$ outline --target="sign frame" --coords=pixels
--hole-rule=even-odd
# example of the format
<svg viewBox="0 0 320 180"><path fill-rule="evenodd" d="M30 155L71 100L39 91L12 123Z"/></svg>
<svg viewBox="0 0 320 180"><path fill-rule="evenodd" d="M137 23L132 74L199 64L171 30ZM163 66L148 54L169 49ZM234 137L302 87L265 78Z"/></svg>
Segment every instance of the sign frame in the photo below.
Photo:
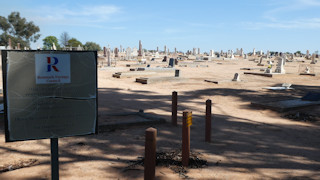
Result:
<svg viewBox="0 0 320 180"><path fill-rule="evenodd" d="M95 124L95 131L96 132L87 134L79 135L70 135L58 137L57 138L67 137L76 136L83 136L91 134L98 134L98 125L99 127L98 118L98 80L97 59L97 51L68 51L60 50L56 51L44 50L1 50L2 58L1 60L2 64L2 68L3 88L3 93L4 111L4 115L5 135L5 142L9 142L24 141L31 140L46 139L50 139L50 137L38 138L31 138L20 140L14 140L10 139L9 125L8 110L8 106L7 101L8 99L7 94L8 96L7 89L7 77L8 79L7 72L7 64L8 66L7 60L8 52L35 52L52 54L59 53L86 53L90 52L94 53L95 62L95 89L96 93L95 100L96 111Z"/></svg>

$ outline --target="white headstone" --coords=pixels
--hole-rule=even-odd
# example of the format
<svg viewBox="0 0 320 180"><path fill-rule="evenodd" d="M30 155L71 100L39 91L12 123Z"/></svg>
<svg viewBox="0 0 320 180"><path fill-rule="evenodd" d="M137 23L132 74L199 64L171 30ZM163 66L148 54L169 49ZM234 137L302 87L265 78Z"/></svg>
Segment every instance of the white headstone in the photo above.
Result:
<svg viewBox="0 0 320 180"><path fill-rule="evenodd" d="M277 66L275 70L275 73L285 74L284 63L284 58L280 58L282 59L278 60Z"/></svg>

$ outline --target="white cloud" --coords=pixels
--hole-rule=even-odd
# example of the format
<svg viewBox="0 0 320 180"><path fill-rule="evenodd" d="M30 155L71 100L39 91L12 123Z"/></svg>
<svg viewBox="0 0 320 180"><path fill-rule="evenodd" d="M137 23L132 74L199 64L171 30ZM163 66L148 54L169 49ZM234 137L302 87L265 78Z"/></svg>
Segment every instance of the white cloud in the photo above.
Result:
<svg viewBox="0 0 320 180"><path fill-rule="evenodd" d="M49 6L42 7L37 10L33 10L30 14L30 18L37 23L44 24L64 25L81 26L99 27L99 23L111 22L115 21L112 18L116 15L122 12L120 7L112 5L101 5L97 6L86 7L82 6L78 6L70 8L60 7L47 7Z"/></svg>
<svg viewBox="0 0 320 180"><path fill-rule="evenodd" d="M244 28L253 30L257 30L265 28L284 29L319 29L320 27L320 18L312 18L310 19L300 19L288 21L282 21L264 22L244 22L241 24Z"/></svg>

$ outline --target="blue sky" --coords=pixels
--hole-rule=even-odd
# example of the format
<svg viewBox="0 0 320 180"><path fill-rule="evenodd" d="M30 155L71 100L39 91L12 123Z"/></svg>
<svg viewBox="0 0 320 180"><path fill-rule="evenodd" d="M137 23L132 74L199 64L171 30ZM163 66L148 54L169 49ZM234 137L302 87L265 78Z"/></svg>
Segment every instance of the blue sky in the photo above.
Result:
<svg viewBox="0 0 320 180"><path fill-rule="evenodd" d="M103 46L118 47L137 47L140 39L145 49L154 49L158 46L162 51L165 44L172 52L176 48L183 51L190 50L195 47L207 52L211 49L216 51L241 48L246 52L252 52L252 49L289 52L300 50L304 52L308 49L312 52L320 49L320 0L199 0L195 1L183 0L163 0L159 1L149 0L134 1L130 0L105 1L83 0L57 0L53 1L33 0L24 1L12 0L2 2L0 8L0 16L7 16L13 11L19 11L21 16L33 21L40 28L42 36L39 41L31 46L35 47L38 45L42 46L42 39L50 35L59 38L61 33L65 31L72 37L76 38L82 42L93 41Z"/></svg>

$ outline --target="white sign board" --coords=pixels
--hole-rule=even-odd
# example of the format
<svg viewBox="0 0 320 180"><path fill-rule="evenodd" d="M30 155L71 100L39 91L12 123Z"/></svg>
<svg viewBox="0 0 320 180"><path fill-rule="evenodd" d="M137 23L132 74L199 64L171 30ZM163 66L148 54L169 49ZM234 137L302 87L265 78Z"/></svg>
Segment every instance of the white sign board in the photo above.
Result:
<svg viewBox="0 0 320 180"><path fill-rule="evenodd" d="M70 54L35 54L35 60L36 80L36 84L50 84L65 83L69 83L71 82L70 71Z"/></svg>

